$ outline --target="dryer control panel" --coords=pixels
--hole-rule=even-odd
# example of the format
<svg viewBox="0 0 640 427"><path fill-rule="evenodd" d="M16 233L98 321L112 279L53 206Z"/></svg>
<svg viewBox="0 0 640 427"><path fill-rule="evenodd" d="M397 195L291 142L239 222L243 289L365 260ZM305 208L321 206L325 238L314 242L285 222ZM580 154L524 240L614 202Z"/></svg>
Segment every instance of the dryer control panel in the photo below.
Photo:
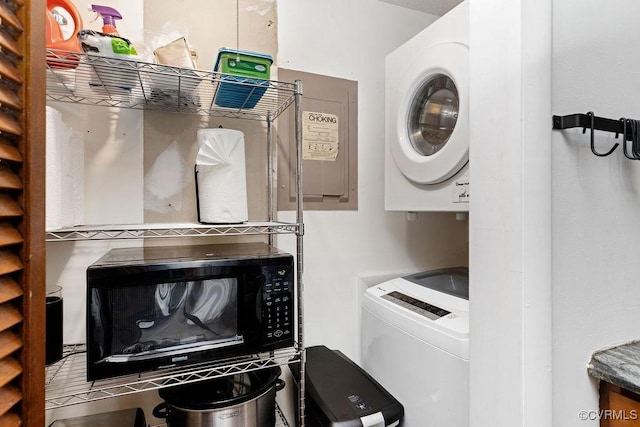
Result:
<svg viewBox="0 0 640 427"><path fill-rule="evenodd" d="M469 203L469 179L462 179L455 181L452 187L452 203Z"/></svg>

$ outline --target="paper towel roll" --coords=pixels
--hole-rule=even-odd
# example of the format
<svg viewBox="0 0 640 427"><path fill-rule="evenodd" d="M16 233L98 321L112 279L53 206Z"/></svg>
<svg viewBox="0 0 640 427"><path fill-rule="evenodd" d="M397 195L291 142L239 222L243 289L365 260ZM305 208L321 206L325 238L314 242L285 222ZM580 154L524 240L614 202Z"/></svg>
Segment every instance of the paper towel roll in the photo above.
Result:
<svg viewBox="0 0 640 427"><path fill-rule="evenodd" d="M64 126L61 113L57 110L48 106L46 108L46 182L46 190L45 194L46 200L46 228L51 229L60 228L62 225L62 163L63 149L62 142L64 138Z"/></svg>
<svg viewBox="0 0 640 427"><path fill-rule="evenodd" d="M63 216L62 223L62 227L84 224L84 140L82 134L77 131L72 131L69 127L65 126L66 134L65 140L66 144L64 165L65 166L62 184L63 193L62 198L63 203L62 208Z"/></svg>
<svg viewBox="0 0 640 427"><path fill-rule="evenodd" d="M200 147L196 160L196 180L198 199L198 213L199 221L205 223L240 223L248 220L244 139L244 134L240 131L229 129L203 129L198 131L198 142Z"/></svg>
<svg viewBox="0 0 640 427"><path fill-rule="evenodd" d="M47 229L54 229L83 223L84 203L84 150L83 141L79 134L75 133L63 122L61 112L47 105L46 110L46 169L45 173L46 183L46 190L45 194L46 200L45 224Z"/></svg>

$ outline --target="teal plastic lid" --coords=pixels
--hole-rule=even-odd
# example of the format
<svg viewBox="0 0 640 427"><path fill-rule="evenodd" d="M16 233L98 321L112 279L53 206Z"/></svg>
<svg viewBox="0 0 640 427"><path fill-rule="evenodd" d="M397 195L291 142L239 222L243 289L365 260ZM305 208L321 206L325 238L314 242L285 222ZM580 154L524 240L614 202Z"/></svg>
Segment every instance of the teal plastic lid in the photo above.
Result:
<svg viewBox="0 0 640 427"><path fill-rule="evenodd" d="M273 59L271 55L254 52L242 50L238 50L224 47L219 49L219 51L214 67L214 71L218 71L222 55L226 53L230 53L254 57L269 61L271 63L273 63Z"/></svg>

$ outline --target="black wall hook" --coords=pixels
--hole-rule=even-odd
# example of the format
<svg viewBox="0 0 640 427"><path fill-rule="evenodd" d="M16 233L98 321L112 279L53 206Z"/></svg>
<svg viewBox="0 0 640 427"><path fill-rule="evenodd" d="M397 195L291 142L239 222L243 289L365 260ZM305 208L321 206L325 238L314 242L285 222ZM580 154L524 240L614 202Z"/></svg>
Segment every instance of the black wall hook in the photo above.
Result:
<svg viewBox="0 0 640 427"><path fill-rule="evenodd" d="M623 152L626 158L632 160L640 160L640 158L633 147L635 144L635 139L633 130L628 132L630 132L632 136L632 140L634 140L634 144L632 146L632 154L629 154L626 141L623 141ZM624 118L619 119L623 124L624 133L626 134L628 130L629 126L631 126L632 122L631 120Z"/></svg>
<svg viewBox="0 0 640 427"><path fill-rule="evenodd" d="M640 160L640 121L627 119L626 118L626 122L629 126L632 137L633 144L632 145L632 155L635 160Z"/></svg>
<svg viewBox="0 0 640 427"><path fill-rule="evenodd" d="M595 116L591 111L585 114L575 114L564 116L553 115L553 129L557 130L580 127L583 128L583 134L588 128L590 131L590 144L592 153L599 157L605 157L612 154L621 143L616 143L607 153L599 153L595 148L595 144L594 131L597 130L614 133L617 139L619 135L623 136L622 144L625 157L634 160L640 160L640 121L623 118L616 120L605 118ZM631 153L627 150L627 141L633 141Z"/></svg>
<svg viewBox="0 0 640 427"><path fill-rule="evenodd" d="M590 111L590 112L586 113L590 120L590 147L593 154L599 157L605 157L610 155L616 150L620 143L616 143L608 152L604 153L600 153L596 151L595 146L595 140L594 136L595 130L595 117L594 113ZM626 134L623 130L623 135Z"/></svg>

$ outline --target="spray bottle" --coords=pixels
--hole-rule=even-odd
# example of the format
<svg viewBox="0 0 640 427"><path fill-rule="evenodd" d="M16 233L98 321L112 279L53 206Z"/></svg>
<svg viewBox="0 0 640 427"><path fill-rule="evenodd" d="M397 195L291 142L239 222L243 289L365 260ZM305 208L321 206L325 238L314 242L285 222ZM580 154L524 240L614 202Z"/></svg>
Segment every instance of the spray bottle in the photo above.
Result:
<svg viewBox="0 0 640 427"><path fill-rule="evenodd" d="M122 19L122 15L116 10L110 7L98 5L91 5L92 10L98 13L103 19L102 32L85 29L79 31L77 36L84 52L121 59L139 61L136 50L129 40L119 35L115 26L115 19ZM131 90L139 80L135 67L125 64L115 66L103 64L98 61L93 61L93 67L100 81L90 81L89 84L93 87L113 87L125 90Z"/></svg>
<svg viewBox="0 0 640 427"><path fill-rule="evenodd" d="M116 20L122 20L122 15L118 11L113 8L107 6L91 4L91 10L99 14L103 20L102 32L106 34L111 34L117 36L119 36L115 23Z"/></svg>
<svg viewBox="0 0 640 427"><path fill-rule="evenodd" d="M88 53L95 53L104 56L109 56L126 59L136 59L137 52L129 40L120 36L115 26L116 19L122 19L122 15L116 10L108 6L96 5L91 5L91 9L101 16L103 20L102 32L95 31L87 29L81 30L78 34L78 38L84 51Z"/></svg>

